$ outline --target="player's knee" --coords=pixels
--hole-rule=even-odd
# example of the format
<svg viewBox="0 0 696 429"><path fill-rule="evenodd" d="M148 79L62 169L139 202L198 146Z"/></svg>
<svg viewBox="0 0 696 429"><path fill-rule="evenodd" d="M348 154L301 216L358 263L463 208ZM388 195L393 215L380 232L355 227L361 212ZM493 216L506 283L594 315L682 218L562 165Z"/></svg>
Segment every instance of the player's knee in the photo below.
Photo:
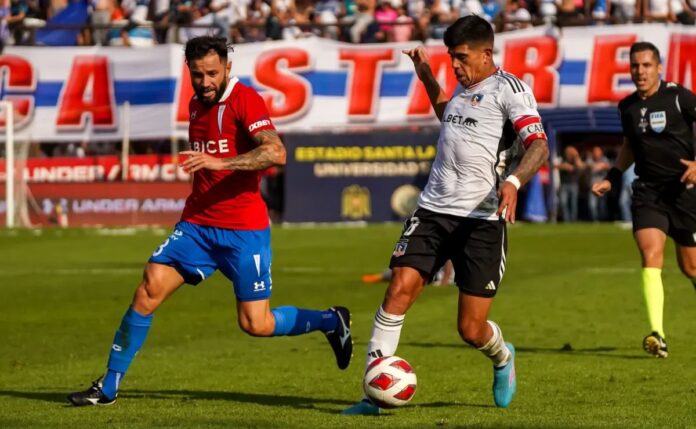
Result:
<svg viewBox="0 0 696 429"><path fill-rule="evenodd" d="M641 248L641 254L644 267L661 267L663 262L663 250L660 248Z"/></svg>
<svg viewBox="0 0 696 429"><path fill-rule="evenodd" d="M460 320L458 324L458 332L463 341L475 347L479 348L486 344L484 339L486 331L486 322L481 323L474 320Z"/></svg>
<svg viewBox="0 0 696 429"><path fill-rule="evenodd" d="M162 300L157 292L158 288L157 283L157 277L146 269L142 281L136 290L133 302L133 307L139 314L147 315L152 314L162 302Z"/></svg>

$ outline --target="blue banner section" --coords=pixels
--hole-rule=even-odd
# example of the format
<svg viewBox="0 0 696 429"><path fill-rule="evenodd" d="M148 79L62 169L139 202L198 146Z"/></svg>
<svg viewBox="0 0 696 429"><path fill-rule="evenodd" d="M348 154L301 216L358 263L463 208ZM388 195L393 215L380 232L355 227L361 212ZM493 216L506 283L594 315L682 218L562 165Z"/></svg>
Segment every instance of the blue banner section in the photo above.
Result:
<svg viewBox="0 0 696 429"><path fill-rule="evenodd" d="M175 95L177 82L175 78L168 79L135 80L119 81L114 82L114 96L117 104L121 104L127 100L132 105L147 105L161 103L173 103L175 99ZM35 95L36 107L57 107L64 82L43 81L37 84ZM16 91L11 94L21 94Z"/></svg>
<svg viewBox="0 0 696 429"><path fill-rule="evenodd" d="M285 176L285 207L284 220L289 222L400 221L406 217L414 210L418 195L425 185L436 151L437 129L416 133L410 132L319 135L286 135L285 140L288 153L288 160Z"/></svg>

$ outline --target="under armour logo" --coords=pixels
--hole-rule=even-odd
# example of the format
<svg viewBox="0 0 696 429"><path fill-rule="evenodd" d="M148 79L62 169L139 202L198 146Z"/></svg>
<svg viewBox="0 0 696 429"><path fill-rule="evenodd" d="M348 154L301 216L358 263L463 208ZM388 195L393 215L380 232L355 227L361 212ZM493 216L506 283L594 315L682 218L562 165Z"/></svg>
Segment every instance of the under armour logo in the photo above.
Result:
<svg viewBox="0 0 696 429"><path fill-rule="evenodd" d="M259 281L261 282L254 282L254 292L262 291L266 289L266 287L264 281Z"/></svg>

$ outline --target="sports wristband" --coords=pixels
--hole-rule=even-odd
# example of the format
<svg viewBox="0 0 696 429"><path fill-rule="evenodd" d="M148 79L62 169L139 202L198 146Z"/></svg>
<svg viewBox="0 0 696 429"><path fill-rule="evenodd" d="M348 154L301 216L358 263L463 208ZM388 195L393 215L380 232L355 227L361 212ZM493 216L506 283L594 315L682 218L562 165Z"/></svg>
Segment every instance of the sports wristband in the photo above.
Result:
<svg viewBox="0 0 696 429"><path fill-rule="evenodd" d="M515 185L516 190L519 190L521 183L517 177L511 174L511 175L508 176L505 181L511 183L514 187Z"/></svg>
<svg viewBox="0 0 696 429"><path fill-rule="evenodd" d="M616 167L612 167L608 172L606 176L605 175L605 180L607 180L611 183L613 188L617 188L621 183L623 173L620 169Z"/></svg>

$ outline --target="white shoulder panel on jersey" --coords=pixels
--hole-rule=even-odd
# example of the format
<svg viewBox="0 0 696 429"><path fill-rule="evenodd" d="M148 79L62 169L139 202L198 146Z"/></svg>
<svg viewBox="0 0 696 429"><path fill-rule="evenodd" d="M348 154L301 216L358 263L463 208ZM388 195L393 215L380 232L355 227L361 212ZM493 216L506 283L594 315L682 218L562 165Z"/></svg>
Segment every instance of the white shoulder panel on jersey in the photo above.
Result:
<svg viewBox="0 0 696 429"><path fill-rule="evenodd" d="M547 138L542 125L540 116L537 110L537 103L530 87L524 82L520 80L515 76L500 69L495 73L506 82L502 89L499 99L513 126L526 148L535 140L540 139L546 140Z"/></svg>

